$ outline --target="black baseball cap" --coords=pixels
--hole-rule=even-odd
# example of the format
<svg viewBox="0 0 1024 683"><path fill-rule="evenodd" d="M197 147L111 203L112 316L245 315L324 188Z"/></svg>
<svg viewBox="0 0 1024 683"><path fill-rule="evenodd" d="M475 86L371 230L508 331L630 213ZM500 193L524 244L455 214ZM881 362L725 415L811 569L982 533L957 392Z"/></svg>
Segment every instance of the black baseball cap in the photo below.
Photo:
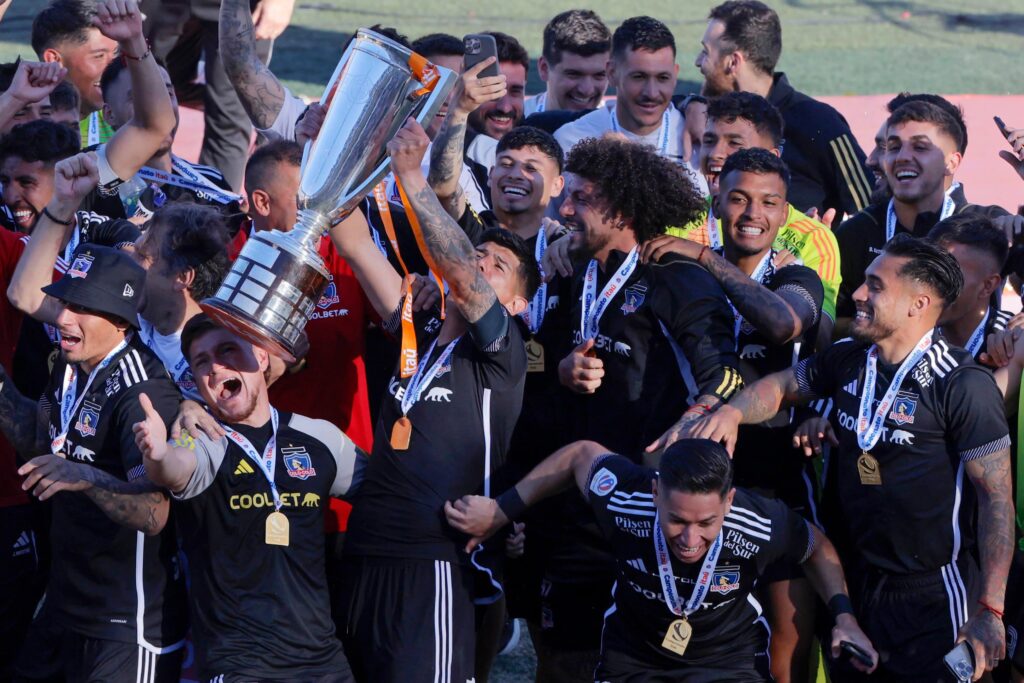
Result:
<svg viewBox="0 0 1024 683"><path fill-rule="evenodd" d="M128 253L109 247L86 243L77 248L66 272L57 282L42 288L43 292L62 301L121 318L134 327L138 327L138 309L145 280L146 272Z"/></svg>

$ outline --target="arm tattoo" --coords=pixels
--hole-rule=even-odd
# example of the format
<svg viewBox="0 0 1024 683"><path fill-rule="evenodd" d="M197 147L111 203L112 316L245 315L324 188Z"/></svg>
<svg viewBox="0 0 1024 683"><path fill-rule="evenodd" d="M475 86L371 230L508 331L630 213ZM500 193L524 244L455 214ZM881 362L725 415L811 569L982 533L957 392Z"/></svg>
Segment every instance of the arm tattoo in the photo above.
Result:
<svg viewBox="0 0 1024 683"><path fill-rule="evenodd" d="M24 458L29 458L48 450L45 438L40 438L41 434L45 435L45 428L41 430L39 423L40 413L37 402L28 399L18 392L12 381L0 367L0 430L20 455Z"/></svg>
<svg viewBox="0 0 1024 683"><path fill-rule="evenodd" d="M743 424L758 424L772 418L788 403L792 403L796 397L798 391L798 387L791 369L769 375L742 390L729 404L743 414Z"/></svg>
<svg viewBox="0 0 1024 683"><path fill-rule="evenodd" d="M422 229L427 247L441 274L448 282L453 296L467 322L473 323L480 319L493 304L496 295L477 265L476 251L463 230L441 207L434 192L427 186L408 196Z"/></svg>
<svg viewBox="0 0 1024 683"><path fill-rule="evenodd" d="M123 481L93 467L87 467L85 478L93 485L84 492L108 517L119 524L150 534L156 533L163 527L160 518L167 503L167 497L154 484L143 478L130 482Z"/></svg>
<svg viewBox="0 0 1024 683"><path fill-rule="evenodd" d="M462 174L465 136L467 126L466 121L458 121L450 117L445 119L435 141L431 148L431 156L428 183L444 207L452 217L458 220L465 208L465 199L459 182Z"/></svg>
<svg viewBox="0 0 1024 683"><path fill-rule="evenodd" d="M283 106L285 97L284 88L273 73L256 57L254 27L248 0L223 0L220 12L219 34L220 52L225 70L253 124L258 128L265 129L272 126Z"/></svg>
<svg viewBox="0 0 1024 683"><path fill-rule="evenodd" d="M978 538L983 579L982 599L998 606L1003 604L1007 578L1012 559L1014 532L1014 516L1012 498L1010 455L1009 449L1005 449L966 463L966 471L976 490L978 497Z"/></svg>
<svg viewBox="0 0 1024 683"><path fill-rule="evenodd" d="M776 344L788 342L802 332L799 318L791 306L784 298L752 279L724 258L709 250L706 263L702 264L716 279L740 314L760 332Z"/></svg>

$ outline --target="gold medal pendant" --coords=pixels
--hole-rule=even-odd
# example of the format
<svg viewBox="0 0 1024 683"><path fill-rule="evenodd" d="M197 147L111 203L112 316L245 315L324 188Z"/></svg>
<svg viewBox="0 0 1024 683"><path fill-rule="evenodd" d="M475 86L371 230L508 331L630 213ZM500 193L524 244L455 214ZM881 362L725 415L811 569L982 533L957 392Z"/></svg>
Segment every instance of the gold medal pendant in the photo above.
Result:
<svg viewBox="0 0 1024 683"><path fill-rule="evenodd" d="M268 545L289 546L289 520L281 511L274 511L269 514L266 520L265 529L265 541Z"/></svg>
<svg viewBox="0 0 1024 683"><path fill-rule="evenodd" d="M403 451L408 449L410 444L412 427L411 422L406 416L402 416L394 424L391 433L390 444L393 449L397 451Z"/></svg>
<svg viewBox="0 0 1024 683"><path fill-rule="evenodd" d="M544 348L536 339L532 338L526 342L526 351L528 363L527 369L529 373L536 372L543 372L545 367Z"/></svg>
<svg viewBox="0 0 1024 683"><path fill-rule="evenodd" d="M865 451L859 457L857 461L857 469L860 479L862 485L867 485L876 486L882 484L879 463L875 457Z"/></svg>
<svg viewBox="0 0 1024 683"><path fill-rule="evenodd" d="M674 621L670 624L662 643L662 647L680 656L684 655L692 635L692 628L687 619L682 618Z"/></svg>

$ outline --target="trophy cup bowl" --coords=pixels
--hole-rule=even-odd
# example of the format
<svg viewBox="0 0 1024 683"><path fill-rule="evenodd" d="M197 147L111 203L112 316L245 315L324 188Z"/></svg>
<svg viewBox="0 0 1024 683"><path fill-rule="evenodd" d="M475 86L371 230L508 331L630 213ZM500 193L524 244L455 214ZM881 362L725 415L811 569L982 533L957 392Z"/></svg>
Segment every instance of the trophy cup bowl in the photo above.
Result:
<svg viewBox="0 0 1024 683"><path fill-rule="evenodd" d="M317 250L323 233L350 213L387 173L390 166L386 146L411 115L423 123L438 113L458 76L452 71L433 65L400 44L367 29L360 29L346 48L320 101L328 110L318 138L306 144L301 165L297 223L291 231L253 232L215 295L202 301L199 306L215 321L289 362L294 362L296 344L330 277Z"/></svg>

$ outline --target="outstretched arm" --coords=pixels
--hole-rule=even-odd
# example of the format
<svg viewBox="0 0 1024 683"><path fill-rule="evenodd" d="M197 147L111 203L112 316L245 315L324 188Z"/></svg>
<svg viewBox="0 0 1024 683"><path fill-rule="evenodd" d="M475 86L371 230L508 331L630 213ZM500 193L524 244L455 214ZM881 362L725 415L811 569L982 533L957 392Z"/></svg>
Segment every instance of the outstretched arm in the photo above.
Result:
<svg viewBox="0 0 1024 683"><path fill-rule="evenodd" d="M254 126L261 129L268 129L273 125L284 104L285 98L285 89L275 75L261 62L256 53L254 21L248 0L223 0L220 7L219 24L219 56L241 102Z"/></svg>
<svg viewBox="0 0 1024 683"><path fill-rule="evenodd" d="M492 307L496 299L494 291L484 277L479 265L476 250L462 229L441 206L422 173L421 162L429 140L419 123L410 118L388 146L394 172L402 184L412 208L420 224L429 254L435 262L440 275L448 282L451 297L468 323L475 323Z"/></svg>
<svg viewBox="0 0 1024 683"><path fill-rule="evenodd" d="M120 52L127 64L132 90L133 116L111 139L103 148L107 164L118 179L130 179L160 149L175 127L176 119L167 88L154 57L144 38L141 13L135 0L100 0L96 5L96 15L93 22L102 34L118 42Z"/></svg>
<svg viewBox="0 0 1024 683"><path fill-rule="evenodd" d="M197 459L194 451L186 447L168 445L166 427L162 418L154 408L148 396L143 393L138 397L146 419L133 425L136 445L142 453L147 477L155 484L174 492L179 492L186 487L197 466Z"/></svg>
<svg viewBox="0 0 1024 683"><path fill-rule="evenodd" d="M455 220L460 220L465 209L466 199L459 182L462 173L466 130L470 114L485 103L499 99L506 94L506 77L502 75L488 78L479 78L479 73L496 60L492 57L476 65L462 74L451 97L451 106L432 147L428 183L442 205Z"/></svg>
<svg viewBox="0 0 1024 683"><path fill-rule="evenodd" d="M386 320L397 310L403 293L402 278L373 242L365 215L357 208L342 221L330 229L329 235L340 255L349 263L374 309L382 320Z"/></svg>
<svg viewBox="0 0 1024 683"><path fill-rule="evenodd" d="M468 552L492 535L527 508L570 487L574 482L582 493L586 495L589 474L596 459L609 453L608 449L595 442L587 441L578 441L560 449L541 462L514 487L495 499L478 496L465 496L453 503L446 502L445 511L449 524L472 538L465 548Z"/></svg>

